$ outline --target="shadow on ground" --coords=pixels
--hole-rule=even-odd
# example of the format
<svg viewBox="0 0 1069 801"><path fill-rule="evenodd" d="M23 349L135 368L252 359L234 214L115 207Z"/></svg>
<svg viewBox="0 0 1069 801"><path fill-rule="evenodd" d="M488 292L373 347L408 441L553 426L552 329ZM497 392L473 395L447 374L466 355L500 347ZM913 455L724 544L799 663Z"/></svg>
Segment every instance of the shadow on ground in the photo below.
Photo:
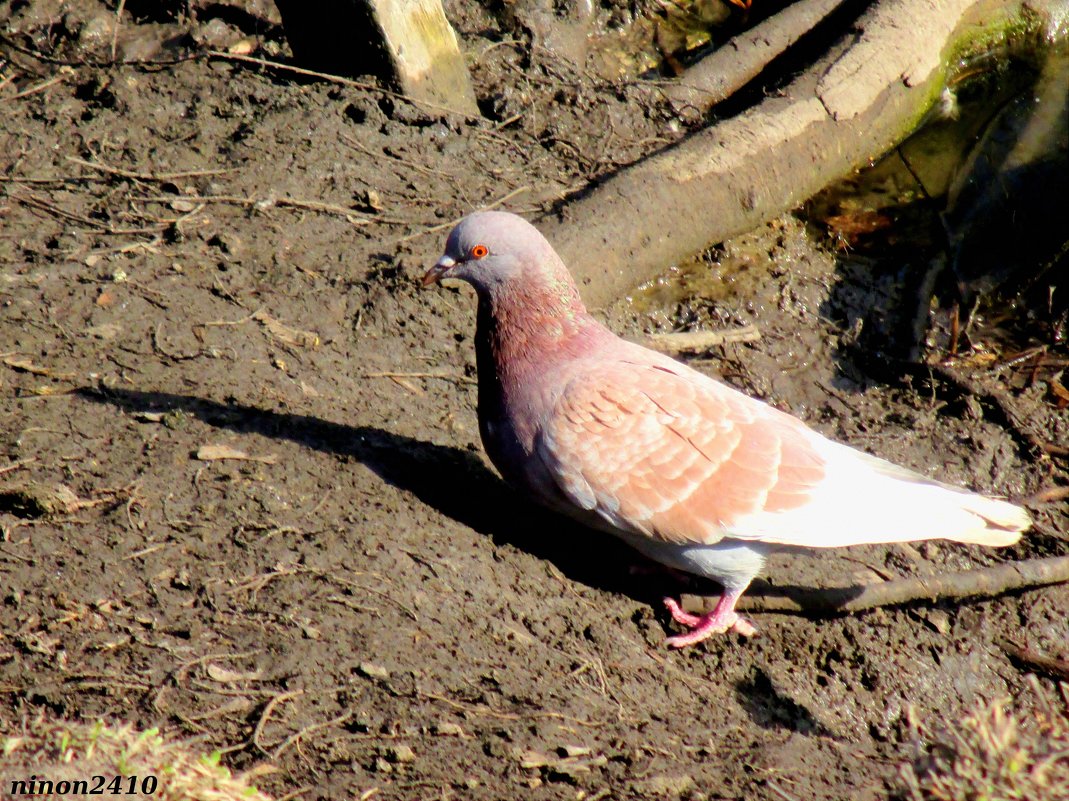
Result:
<svg viewBox="0 0 1069 801"><path fill-rule="evenodd" d="M569 578L606 591L621 593L643 603L653 603L666 593L680 591L670 575L647 572L638 580L631 569L641 557L609 535L590 530L534 504L514 492L472 452L451 446L444 446L369 426L349 426L306 415L275 412L235 403L221 403L196 396L108 387L81 387L77 394L94 402L111 404L128 413L182 411L214 427L292 441L316 450L358 460L390 484L411 493L432 508L500 543L507 543L554 564ZM716 584L704 583L702 589L717 593ZM590 542L590 548L576 549L576 541Z"/></svg>

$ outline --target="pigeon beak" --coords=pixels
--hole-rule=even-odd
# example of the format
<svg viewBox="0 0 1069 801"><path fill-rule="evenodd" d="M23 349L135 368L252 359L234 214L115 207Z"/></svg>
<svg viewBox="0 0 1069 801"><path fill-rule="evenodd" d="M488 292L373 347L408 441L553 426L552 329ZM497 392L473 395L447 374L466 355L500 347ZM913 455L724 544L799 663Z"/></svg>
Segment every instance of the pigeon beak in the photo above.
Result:
<svg viewBox="0 0 1069 801"><path fill-rule="evenodd" d="M424 276L422 280L422 286L426 287L438 282L450 270L456 265L456 260L444 254Z"/></svg>

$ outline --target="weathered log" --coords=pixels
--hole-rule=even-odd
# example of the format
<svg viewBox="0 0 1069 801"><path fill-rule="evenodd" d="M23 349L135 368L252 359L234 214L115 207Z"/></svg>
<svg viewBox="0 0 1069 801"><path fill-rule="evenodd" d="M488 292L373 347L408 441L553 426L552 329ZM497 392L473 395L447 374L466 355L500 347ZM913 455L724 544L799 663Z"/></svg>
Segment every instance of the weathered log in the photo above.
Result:
<svg viewBox="0 0 1069 801"><path fill-rule="evenodd" d="M990 8L987 0L881 0L859 20L860 36L853 29L833 52L801 75L779 96L769 98L750 110L696 133L680 143L621 172L538 223L571 268L589 305L597 307L610 303L635 286L714 243L747 230L803 201L834 179L878 157L909 133L938 99L944 85L949 63L980 42L1002 38L1011 25L1038 28L1047 23L1042 2L1018 0Z"/></svg>

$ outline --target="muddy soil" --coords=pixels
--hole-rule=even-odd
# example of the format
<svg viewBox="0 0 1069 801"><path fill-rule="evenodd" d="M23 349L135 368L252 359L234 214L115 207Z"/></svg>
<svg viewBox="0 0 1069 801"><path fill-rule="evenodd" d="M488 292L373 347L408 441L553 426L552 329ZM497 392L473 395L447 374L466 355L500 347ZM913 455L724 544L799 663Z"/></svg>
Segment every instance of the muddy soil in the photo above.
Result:
<svg viewBox="0 0 1069 801"><path fill-rule="evenodd" d="M422 111L373 85L335 85L219 58L182 59L185 52L255 46L257 55L286 60L284 35L270 3L202 4L196 21L180 15L186 4L130 4L117 33L113 7L87 1L6 5L0 116L0 484L0 731L15 730L38 715L116 719L199 737L236 769L275 764L260 784L273 795L310 799L877 799L900 793L899 767L917 755L909 714L935 728L958 721L981 701L1011 695L1028 710L1026 671L997 645L1003 637L1064 658L1069 586L836 617L757 614L758 638L723 637L677 653L662 644L673 628L659 600L689 587L647 570L624 545L546 514L512 492L486 463L476 433L472 293L461 287L420 290L416 280L437 255L452 221L489 203L534 216L603 175L681 136L679 126L640 83L600 79L536 42L516 17L473 2L450 2L486 120ZM706 254L707 287L679 272L603 314L625 336L680 327L757 325L761 340L721 347L694 363L843 441L942 479L1021 500L1069 482L1066 461L1034 445L1069 442L1069 420L1043 371L973 359L961 368L991 392L979 395L924 374L888 368L884 311L902 298L901 280L887 264L826 246L824 235L790 215ZM940 543L775 559L768 570L773 584L829 585L928 574L1069 551L1065 501L1033 505L1040 526L1017 546L999 553ZM107 66L113 45L119 58L156 60L155 66Z"/></svg>

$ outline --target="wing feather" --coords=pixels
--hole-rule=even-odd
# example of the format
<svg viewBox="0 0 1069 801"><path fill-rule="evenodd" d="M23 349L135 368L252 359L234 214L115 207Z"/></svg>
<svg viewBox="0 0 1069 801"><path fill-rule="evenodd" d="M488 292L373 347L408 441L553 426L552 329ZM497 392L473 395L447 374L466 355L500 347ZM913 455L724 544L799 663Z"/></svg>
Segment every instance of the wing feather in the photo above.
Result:
<svg viewBox="0 0 1069 801"><path fill-rule="evenodd" d="M614 526L669 542L714 544L747 517L760 512L777 512L804 504L825 471L808 441L808 432L793 419L773 412L762 414L765 407L680 365L680 372L663 366L615 362L587 371L569 383L535 446L563 493L583 508L596 512Z"/></svg>

